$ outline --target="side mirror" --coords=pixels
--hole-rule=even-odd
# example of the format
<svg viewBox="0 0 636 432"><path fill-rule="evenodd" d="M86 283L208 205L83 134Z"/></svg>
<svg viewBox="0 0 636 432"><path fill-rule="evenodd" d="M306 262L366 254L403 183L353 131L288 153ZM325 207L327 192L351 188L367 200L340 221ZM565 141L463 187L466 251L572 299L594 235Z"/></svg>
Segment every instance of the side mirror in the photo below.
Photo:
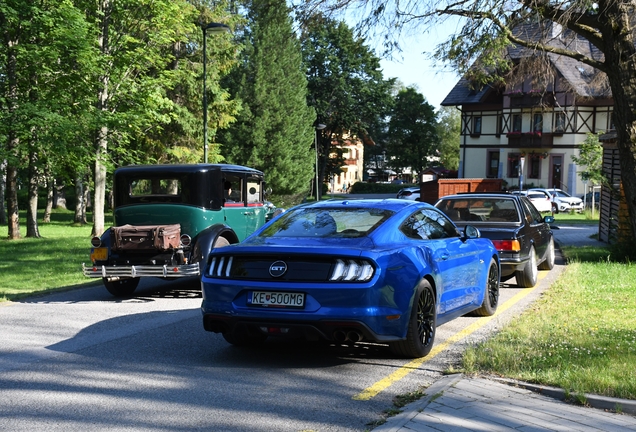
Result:
<svg viewBox="0 0 636 432"><path fill-rule="evenodd" d="M471 239L476 239L481 237L480 231L474 226L470 225L466 225L463 231L462 240Z"/></svg>
<svg viewBox="0 0 636 432"><path fill-rule="evenodd" d="M554 217L552 216L545 216L543 219L545 223L550 224L554 223L555 221Z"/></svg>

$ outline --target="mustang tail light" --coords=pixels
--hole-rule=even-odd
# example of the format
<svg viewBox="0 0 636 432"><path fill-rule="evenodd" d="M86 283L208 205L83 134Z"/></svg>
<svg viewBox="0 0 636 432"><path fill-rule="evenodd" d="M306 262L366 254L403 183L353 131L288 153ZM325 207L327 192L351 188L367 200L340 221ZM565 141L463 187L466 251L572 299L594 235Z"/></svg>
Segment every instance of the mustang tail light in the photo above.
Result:
<svg viewBox="0 0 636 432"><path fill-rule="evenodd" d="M363 260L349 260L337 259L334 269L330 278L330 281L348 281L365 282L369 280L373 277L374 271L373 267L370 263Z"/></svg>
<svg viewBox="0 0 636 432"><path fill-rule="evenodd" d="M513 252L519 252L521 249L520 242L517 240L492 240L493 244L498 251Z"/></svg>

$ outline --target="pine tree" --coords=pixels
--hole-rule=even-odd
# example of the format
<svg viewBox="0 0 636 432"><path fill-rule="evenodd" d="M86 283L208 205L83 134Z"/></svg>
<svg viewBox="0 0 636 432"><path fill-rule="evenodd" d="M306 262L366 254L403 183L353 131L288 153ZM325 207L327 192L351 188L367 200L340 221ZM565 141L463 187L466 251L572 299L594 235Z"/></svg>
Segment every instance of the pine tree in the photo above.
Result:
<svg viewBox="0 0 636 432"><path fill-rule="evenodd" d="M246 32L244 60L233 77L235 95L242 101L242 111L237 117L237 122L219 136L219 140L223 145L222 152L228 162L245 165L264 171L268 183L277 195L299 194L308 190L313 174L313 126L315 115L313 109L307 106L307 80L303 68L300 44L292 29L292 22L285 0L253 0L249 6L249 28Z"/></svg>

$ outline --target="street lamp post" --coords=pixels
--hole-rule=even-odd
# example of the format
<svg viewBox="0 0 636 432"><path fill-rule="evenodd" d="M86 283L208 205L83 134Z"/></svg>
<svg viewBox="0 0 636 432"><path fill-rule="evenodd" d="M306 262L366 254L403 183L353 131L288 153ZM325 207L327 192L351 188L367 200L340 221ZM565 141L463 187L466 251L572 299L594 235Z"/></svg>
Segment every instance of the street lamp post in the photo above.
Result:
<svg viewBox="0 0 636 432"><path fill-rule="evenodd" d="M319 159L319 149L318 145L319 141L318 135L320 131L326 128L326 125L322 124L318 124L315 128L316 132L315 133L315 189L316 201L320 201L320 196L322 192L322 188L319 187L319 167L318 163Z"/></svg>
<svg viewBox="0 0 636 432"><path fill-rule="evenodd" d="M201 26L203 34L203 124L204 146L204 163L208 163L208 145L207 126L208 122L207 117L207 107L208 109L206 84L207 70L207 31L209 30L213 33L229 32L231 30L227 25L219 23L212 22L202 27Z"/></svg>

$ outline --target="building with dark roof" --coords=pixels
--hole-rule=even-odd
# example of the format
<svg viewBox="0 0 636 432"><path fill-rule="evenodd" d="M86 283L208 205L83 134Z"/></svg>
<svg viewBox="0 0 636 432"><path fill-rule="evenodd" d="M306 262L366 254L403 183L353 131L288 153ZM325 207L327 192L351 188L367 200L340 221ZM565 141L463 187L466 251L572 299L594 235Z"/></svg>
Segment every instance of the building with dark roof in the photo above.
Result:
<svg viewBox="0 0 636 432"><path fill-rule="evenodd" d="M538 53L527 48L512 46L507 53L519 71L530 71L510 75L502 81L493 79L491 84L475 88L466 77L461 79L442 102L442 106L455 106L461 110L460 157L458 176L465 178L503 178L508 188L529 187L560 188L575 196L584 195L584 185L577 173L582 170L570 157L578 154L579 145L586 139L588 133L598 133L613 129L611 93L599 71L574 59L550 53ZM602 54L586 40L563 31L555 25L549 32L548 45L574 50L594 58L601 58ZM521 26L517 31L527 37L537 25ZM531 58L546 65L543 69L527 67Z"/></svg>

